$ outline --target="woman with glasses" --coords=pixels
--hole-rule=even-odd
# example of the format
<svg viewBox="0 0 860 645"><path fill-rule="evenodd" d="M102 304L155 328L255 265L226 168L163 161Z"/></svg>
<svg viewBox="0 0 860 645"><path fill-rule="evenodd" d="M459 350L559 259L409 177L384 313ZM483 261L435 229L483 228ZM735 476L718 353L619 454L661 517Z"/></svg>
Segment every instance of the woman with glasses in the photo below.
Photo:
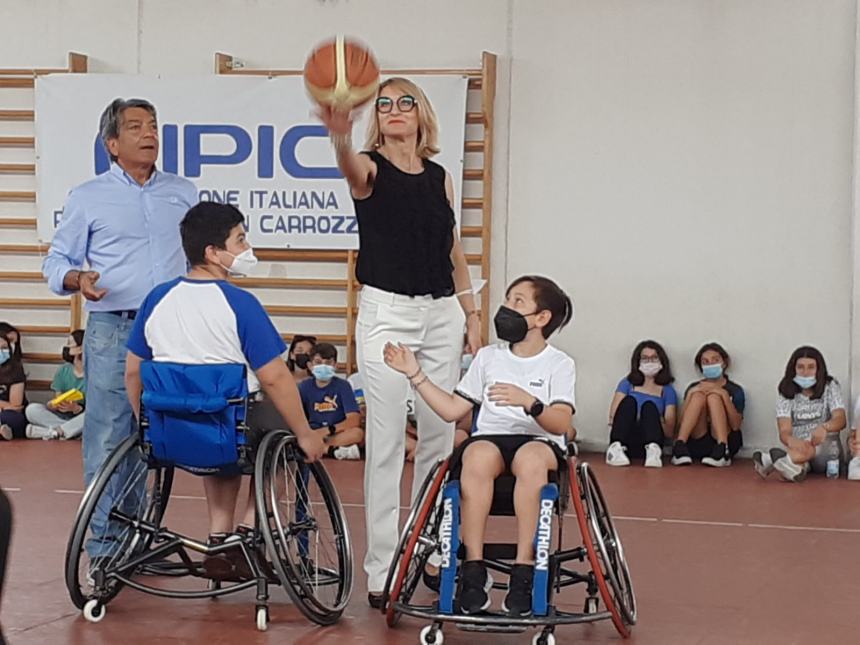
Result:
<svg viewBox="0 0 860 645"><path fill-rule="evenodd" d="M632 353L629 373L617 386L609 409L610 444L606 454L606 463L611 466L629 466L630 458L643 459L645 467L662 467L662 448L664 437L673 437L676 423L677 395L671 384L674 380L668 356L660 344L652 340L646 340L639 343Z"/></svg>
<svg viewBox="0 0 860 645"><path fill-rule="evenodd" d="M701 347L694 358L695 367L701 372L703 379L692 383L686 388L678 435L673 446L672 459L673 465L689 465L695 459L700 459L702 464L714 467L731 466L732 458L743 445L741 427L745 405L745 393L741 386L729 379L727 372L731 363L729 354L719 343L709 342Z"/></svg>
<svg viewBox="0 0 860 645"><path fill-rule="evenodd" d="M359 252L355 275L363 285L356 325L357 360L364 382L367 411L365 490L368 549L364 563L371 606L379 607L388 567L396 548L400 502L399 483L402 476L408 380L383 363L383 346L401 341L416 353L428 377L444 389L453 390L458 380L465 324L468 354L480 348L480 328L468 268L455 223L453 184L450 173L430 159L437 153L438 119L424 92L408 79L393 77L380 84L364 150L356 154L351 143L352 120L350 114L322 107L319 115L331 134L339 167L350 186L359 226ZM418 434L412 492L413 498L432 465L452 451L454 424L444 422L419 398L416 402Z"/></svg>

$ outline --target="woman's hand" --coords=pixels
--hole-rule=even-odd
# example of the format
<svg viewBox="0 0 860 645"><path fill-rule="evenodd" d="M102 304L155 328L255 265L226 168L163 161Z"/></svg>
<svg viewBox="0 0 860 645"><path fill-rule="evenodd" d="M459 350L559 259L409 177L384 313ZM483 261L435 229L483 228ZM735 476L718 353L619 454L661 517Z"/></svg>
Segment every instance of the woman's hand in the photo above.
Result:
<svg viewBox="0 0 860 645"><path fill-rule="evenodd" d="M818 425L812 432L810 437L810 441L813 446L817 446L821 444L826 438L827 432L823 425Z"/></svg>
<svg viewBox="0 0 860 645"><path fill-rule="evenodd" d="M386 364L393 369L408 376L416 374L421 369L414 354L409 348L400 343L396 345L390 342L385 345L383 352L383 357Z"/></svg>
<svg viewBox="0 0 860 645"><path fill-rule="evenodd" d="M481 337L480 320L476 314L471 315L467 315L466 328L466 335L467 341L464 349L465 353L471 354L474 356L483 345Z"/></svg>
<svg viewBox="0 0 860 645"><path fill-rule="evenodd" d="M509 407L521 407L527 412L536 400L532 394L515 385L507 383L495 383L488 388L488 396L489 400L497 405Z"/></svg>
<svg viewBox="0 0 860 645"><path fill-rule="evenodd" d="M316 113L317 117L321 120L328 130L330 134L342 136L352 134L353 124L352 113L335 110L330 106L320 106Z"/></svg>

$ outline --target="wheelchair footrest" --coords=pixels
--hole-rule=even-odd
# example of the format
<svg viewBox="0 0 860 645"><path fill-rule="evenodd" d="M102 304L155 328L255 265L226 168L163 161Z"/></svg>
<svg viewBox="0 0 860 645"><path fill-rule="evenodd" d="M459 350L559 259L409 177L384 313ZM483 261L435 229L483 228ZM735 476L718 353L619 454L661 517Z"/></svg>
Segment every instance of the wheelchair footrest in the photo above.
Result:
<svg viewBox="0 0 860 645"><path fill-rule="evenodd" d="M475 624L455 623L455 627L462 631L472 632L495 633L523 633L529 628L521 626L511 625L507 626L499 625L485 625Z"/></svg>

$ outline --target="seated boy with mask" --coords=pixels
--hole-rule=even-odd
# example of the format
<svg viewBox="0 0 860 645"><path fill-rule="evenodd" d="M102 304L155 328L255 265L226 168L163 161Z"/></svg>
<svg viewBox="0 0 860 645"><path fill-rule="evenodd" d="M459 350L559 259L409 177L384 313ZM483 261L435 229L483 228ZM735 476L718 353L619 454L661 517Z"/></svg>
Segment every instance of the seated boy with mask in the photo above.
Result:
<svg viewBox="0 0 860 645"><path fill-rule="evenodd" d="M295 436L308 462L315 461L325 453L325 446L320 436L310 429L301 408L301 400L294 380L281 356L287 348L262 305L254 295L226 281L228 275L245 275L257 261L246 238L242 213L234 206L209 202L201 202L189 210L180 224L182 245L191 269L186 276L156 286L143 300L129 339L125 378L128 396L136 417L140 416L141 379L140 368L143 360L195 365L208 364L246 364L248 391L252 395L262 389ZM209 545L239 540L253 530L255 511L253 485L238 527L233 523L241 481L241 474L203 476L209 514ZM239 549L204 558L203 566L210 579L247 579L251 574Z"/></svg>
<svg viewBox="0 0 860 645"><path fill-rule="evenodd" d="M308 367L313 377L299 383L299 391L304 409L311 428L317 431L327 444L329 456L339 459L360 459L359 444L363 443L364 433L361 427L360 410L352 387L348 381L335 376L337 361L337 349L329 343L317 343L309 353L310 359Z"/></svg>

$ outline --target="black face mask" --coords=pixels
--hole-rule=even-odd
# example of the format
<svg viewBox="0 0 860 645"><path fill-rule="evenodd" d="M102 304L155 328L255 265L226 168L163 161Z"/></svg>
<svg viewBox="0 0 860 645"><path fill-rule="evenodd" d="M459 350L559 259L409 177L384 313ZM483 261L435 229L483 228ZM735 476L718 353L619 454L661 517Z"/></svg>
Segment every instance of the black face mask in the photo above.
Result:
<svg viewBox="0 0 860 645"><path fill-rule="evenodd" d="M500 339L512 343L517 343L523 340L526 336L529 329L526 316L506 306L502 305L499 309L494 318L494 323L497 336Z"/></svg>
<svg viewBox="0 0 860 645"><path fill-rule="evenodd" d="M295 354L295 363L298 368L302 369L306 369L308 364L310 360L310 356L307 354Z"/></svg>
<svg viewBox="0 0 860 645"><path fill-rule="evenodd" d="M69 363L73 363L76 357L71 354L71 347L63 347L62 352L62 356L63 360Z"/></svg>

